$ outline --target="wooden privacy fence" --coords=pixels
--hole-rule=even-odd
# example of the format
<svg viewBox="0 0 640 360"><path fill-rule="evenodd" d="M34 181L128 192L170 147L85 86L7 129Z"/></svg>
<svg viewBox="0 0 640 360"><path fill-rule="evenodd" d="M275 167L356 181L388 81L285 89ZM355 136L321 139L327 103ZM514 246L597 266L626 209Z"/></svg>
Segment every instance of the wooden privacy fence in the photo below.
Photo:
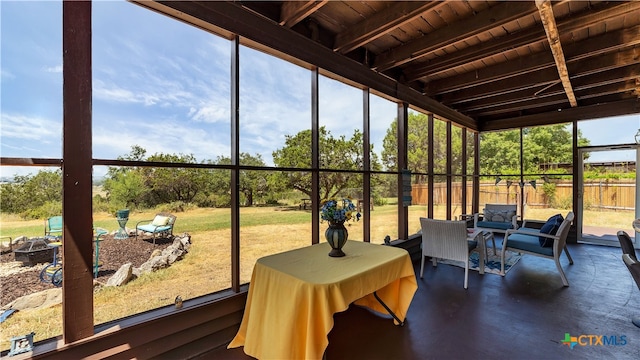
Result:
<svg viewBox="0 0 640 360"><path fill-rule="evenodd" d="M635 210L635 200L636 188L634 179L619 180L615 179L585 180L584 187L584 209ZM530 183L525 183L524 200L525 205L529 207L540 208L572 206L573 196L573 185L571 181L554 181L555 189L552 193L546 194L543 190L544 181L539 181L534 189ZM520 186L516 183L512 183L510 187L503 183L496 185L494 181L480 182L479 204L494 203L506 204L513 203L520 204ZM429 201L428 184L412 184L412 203L418 205L426 205ZM438 205L446 204L447 196L446 183L434 183L433 204ZM461 205L462 182L452 182L452 205ZM471 205L472 187L471 182L467 182L467 193L468 205Z"/></svg>
<svg viewBox="0 0 640 360"><path fill-rule="evenodd" d="M584 205L585 209L603 209L626 210L635 210L635 205L636 187L634 179L628 180L614 180L604 179L602 180L594 180L584 183Z"/></svg>

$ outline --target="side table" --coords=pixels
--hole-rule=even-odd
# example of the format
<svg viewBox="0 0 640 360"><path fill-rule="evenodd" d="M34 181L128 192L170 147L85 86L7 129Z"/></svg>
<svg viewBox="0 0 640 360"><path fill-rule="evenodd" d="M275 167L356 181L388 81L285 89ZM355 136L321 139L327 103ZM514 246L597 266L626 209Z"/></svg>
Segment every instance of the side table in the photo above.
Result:
<svg viewBox="0 0 640 360"><path fill-rule="evenodd" d="M480 229L470 228L467 229L468 235L468 240L477 240L482 245L485 257L485 262L488 258L487 243L490 239L493 247L493 255L495 256L497 255L495 242L495 238L493 232Z"/></svg>

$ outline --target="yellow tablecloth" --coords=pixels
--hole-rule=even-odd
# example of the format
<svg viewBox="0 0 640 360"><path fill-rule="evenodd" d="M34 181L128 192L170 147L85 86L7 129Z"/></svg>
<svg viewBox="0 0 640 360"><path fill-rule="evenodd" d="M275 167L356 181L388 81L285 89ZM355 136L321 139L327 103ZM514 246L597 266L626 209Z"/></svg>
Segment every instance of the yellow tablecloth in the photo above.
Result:
<svg viewBox="0 0 640 360"><path fill-rule="evenodd" d="M244 353L260 359L321 359L328 344L328 334L333 326L333 314L347 309L352 302L386 314L387 310L372 296L374 291L403 322L417 287L417 282L409 254L403 249L357 241L348 241L344 247L345 257L335 258L327 256L330 248L327 242L261 258L254 267L244 314L238 333L228 347L244 346Z"/></svg>

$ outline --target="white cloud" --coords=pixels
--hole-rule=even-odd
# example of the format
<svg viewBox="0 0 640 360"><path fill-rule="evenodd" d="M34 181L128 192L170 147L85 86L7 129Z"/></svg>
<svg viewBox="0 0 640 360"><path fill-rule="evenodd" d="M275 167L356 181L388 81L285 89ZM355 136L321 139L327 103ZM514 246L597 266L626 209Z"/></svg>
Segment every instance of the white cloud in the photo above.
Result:
<svg viewBox="0 0 640 360"><path fill-rule="evenodd" d="M0 128L3 139L14 139L36 141L43 143L50 143L52 138L56 138L60 141L62 130L62 123L38 117L31 117L24 115L18 115L2 113Z"/></svg>
<svg viewBox="0 0 640 360"><path fill-rule="evenodd" d="M3 79L15 79L16 77L13 73L7 70L0 68L0 77Z"/></svg>
<svg viewBox="0 0 640 360"><path fill-rule="evenodd" d="M45 70L46 72L53 73L62 73L63 69L62 65L58 65L56 66L50 67L46 67Z"/></svg>
<svg viewBox="0 0 640 360"><path fill-rule="evenodd" d="M156 119L151 123L147 118L137 117L124 120L107 115L94 125L93 136L94 157L112 159L129 153L132 145L137 145L147 150L147 156L155 153L176 154L193 154L198 161L215 158L220 155L229 156L230 152L228 131L220 132L212 128L192 127L187 123L171 119Z"/></svg>
<svg viewBox="0 0 640 360"><path fill-rule="evenodd" d="M224 107L219 104L210 103L199 108L191 108L189 112L189 116L194 120L198 122L211 123L229 123L230 115L229 107Z"/></svg>

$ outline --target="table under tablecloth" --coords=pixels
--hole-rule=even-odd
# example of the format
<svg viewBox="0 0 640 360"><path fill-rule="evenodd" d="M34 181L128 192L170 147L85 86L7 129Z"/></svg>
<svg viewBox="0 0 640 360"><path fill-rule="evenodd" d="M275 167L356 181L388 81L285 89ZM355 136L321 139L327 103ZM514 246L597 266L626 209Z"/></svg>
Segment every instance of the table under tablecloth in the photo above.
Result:
<svg viewBox="0 0 640 360"><path fill-rule="evenodd" d="M380 302L375 299L374 292L402 322L405 317L417 287L415 273L409 254L403 249L357 241L348 241L343 249L347 256L336 258L327 256L330 248L327 242L260 258L253 269L244 315L238 332L228 348L243 346L246 354L261 359L321 359L328 344L328 335L334 324L333 314L346 310L351 302L385 314L388 313Z"/></svg>

